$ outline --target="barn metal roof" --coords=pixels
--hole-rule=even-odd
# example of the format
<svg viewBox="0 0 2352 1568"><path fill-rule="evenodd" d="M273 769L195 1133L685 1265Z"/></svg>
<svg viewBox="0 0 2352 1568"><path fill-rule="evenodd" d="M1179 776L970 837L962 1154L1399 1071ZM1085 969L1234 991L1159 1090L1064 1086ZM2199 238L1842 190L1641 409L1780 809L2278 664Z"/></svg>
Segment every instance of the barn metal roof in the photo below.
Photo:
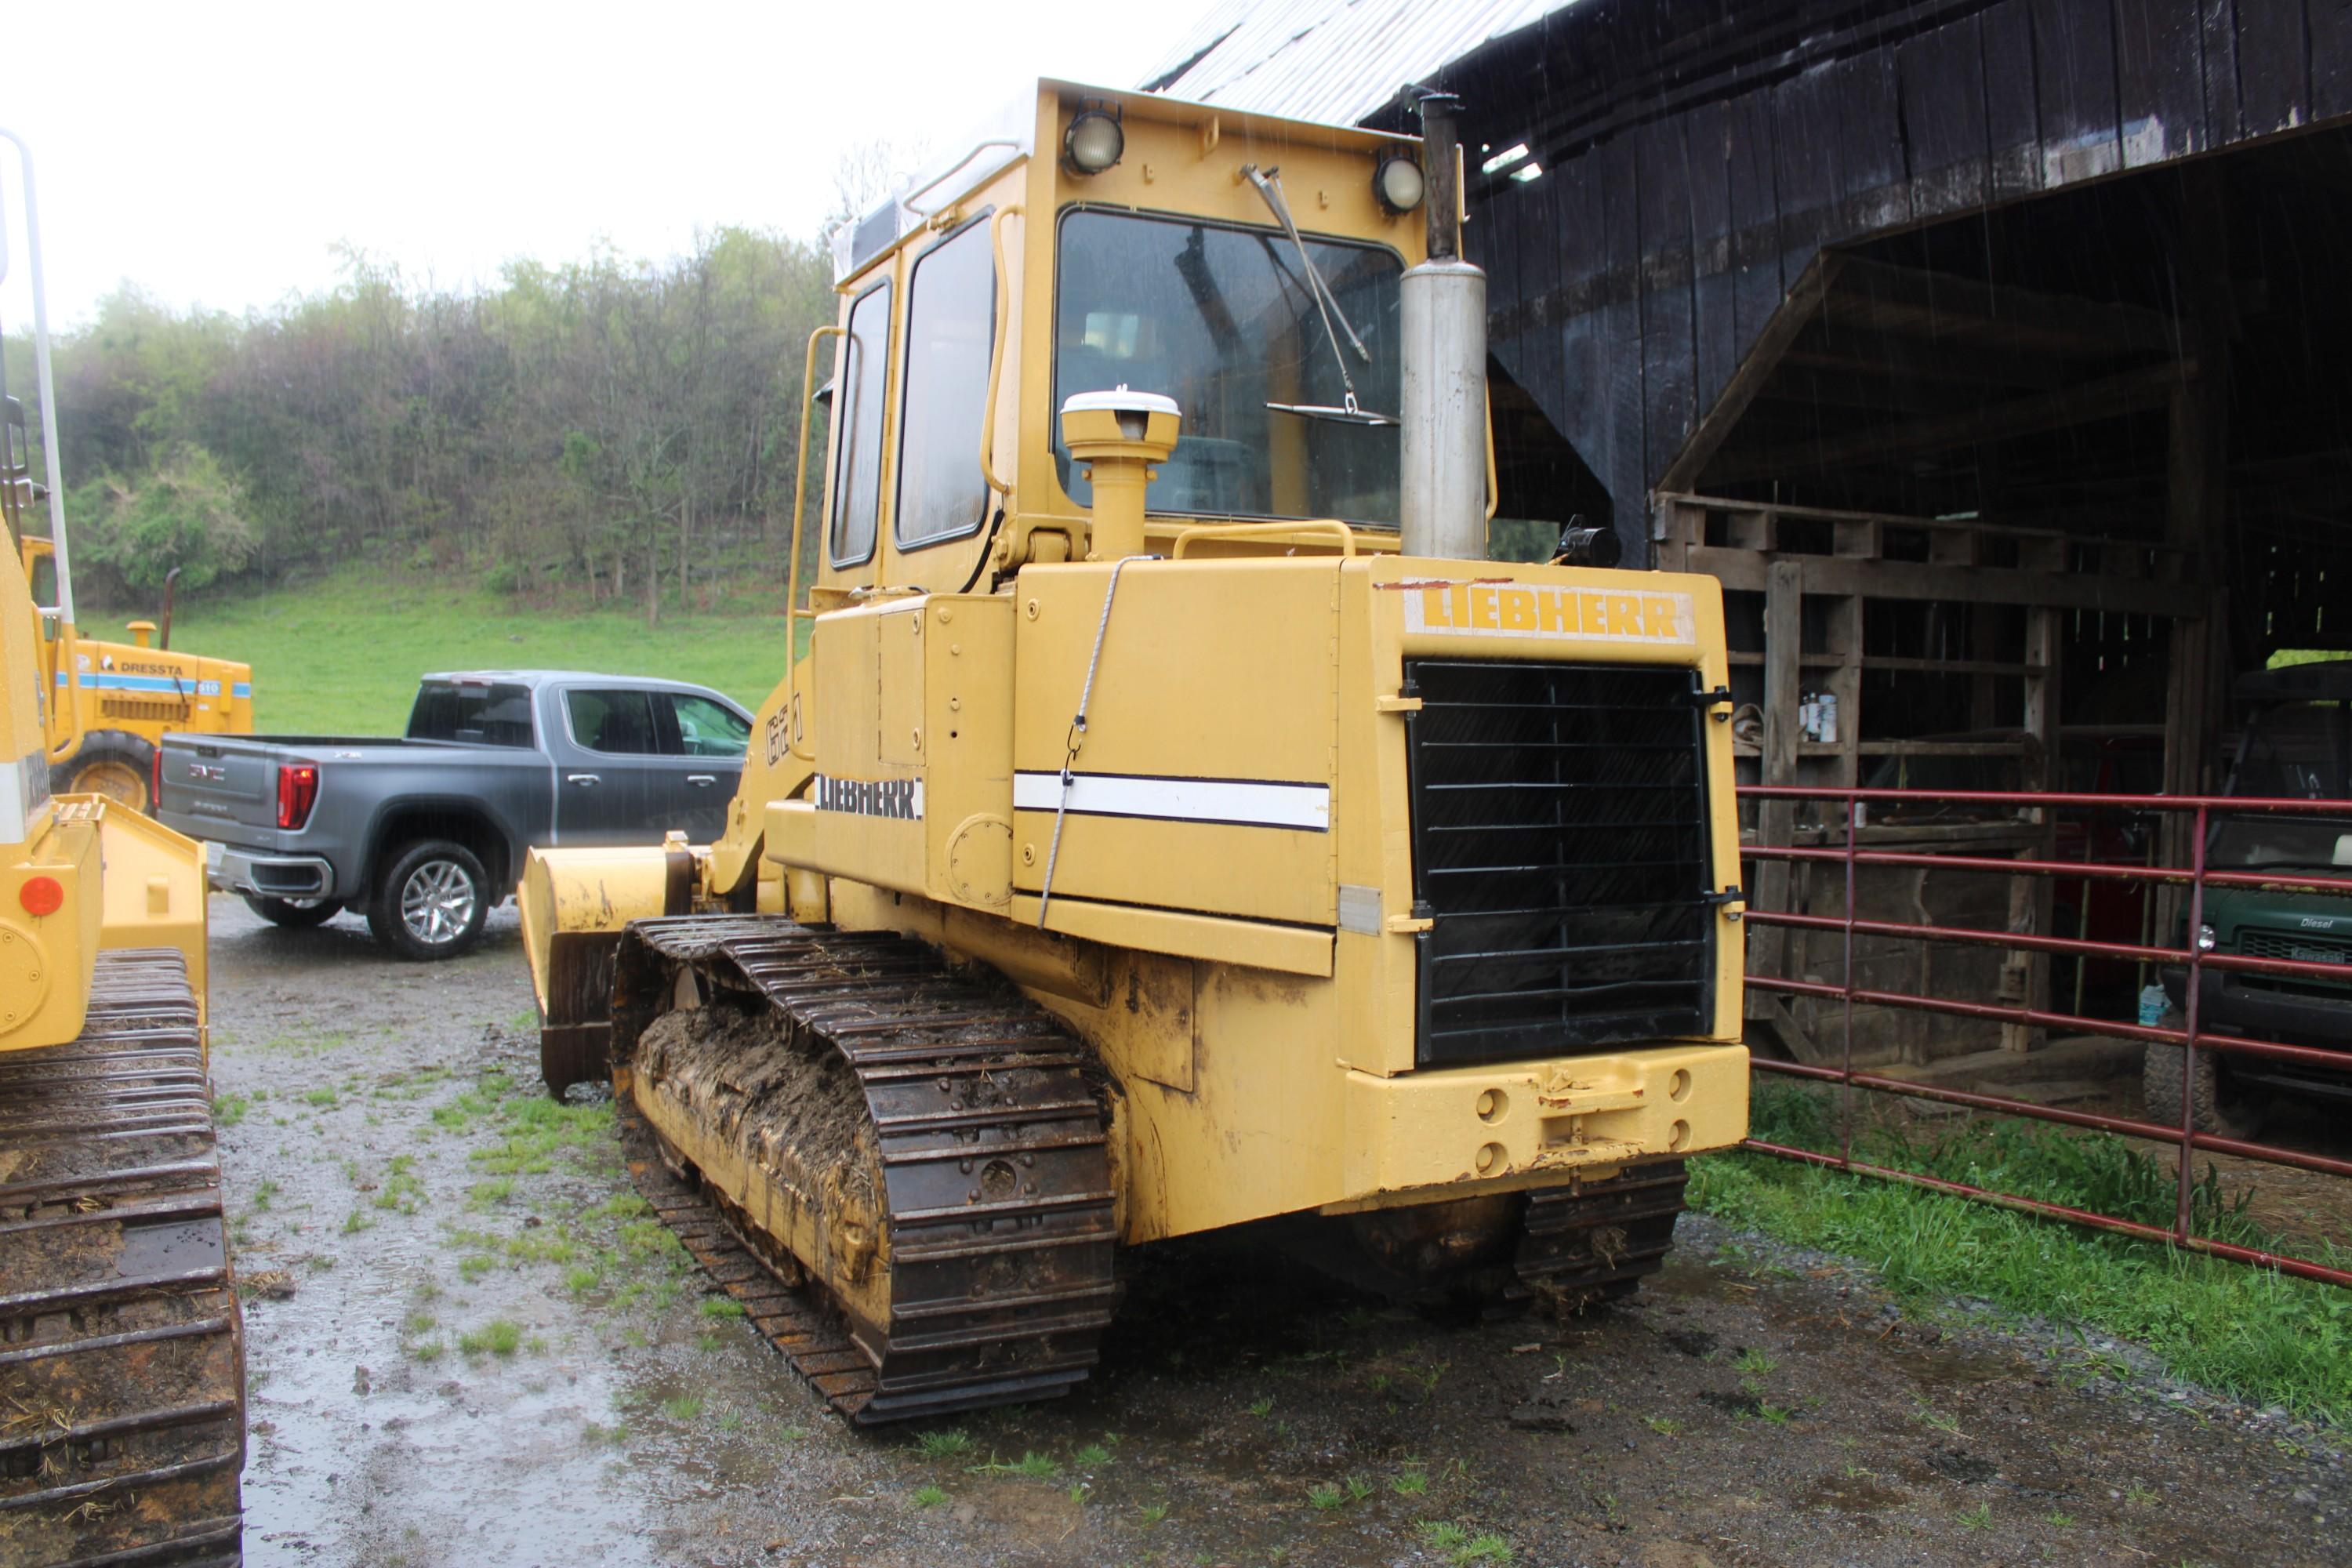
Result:
<svg viewBox="0 0 2352 1568"><path fill-rule="evenodd" d="M1405 84L1419 80L1494 38L1530 25L1575 0L1223 0L1194 26L1143 83L1147 89L1181 99L1325 123L1356 124L1392 101Z"/></svg>

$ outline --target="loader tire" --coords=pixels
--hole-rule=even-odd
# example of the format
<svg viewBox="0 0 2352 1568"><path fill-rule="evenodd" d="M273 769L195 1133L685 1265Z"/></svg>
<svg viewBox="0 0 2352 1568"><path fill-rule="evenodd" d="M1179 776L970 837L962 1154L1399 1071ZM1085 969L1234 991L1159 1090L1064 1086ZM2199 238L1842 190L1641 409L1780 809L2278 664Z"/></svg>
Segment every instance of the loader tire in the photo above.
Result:
<svg viewBox="0 0 2352 1568"><path fill-rule="evenodd" d="M419 963L456 958L478 942L494 895L480 860L469 848L453 841L428 838L406 845L390 856L376 883L366 914L375 940L399 956Z"/></svg>
<svg viewBox="0 0 2352 1568"><path fill-rule="evenodd" d="M142 814L152 814L153 803L151 784L153 747L137 736L116 731L92 733L74 757L51 768L52 793L96 795Z"/></svg>

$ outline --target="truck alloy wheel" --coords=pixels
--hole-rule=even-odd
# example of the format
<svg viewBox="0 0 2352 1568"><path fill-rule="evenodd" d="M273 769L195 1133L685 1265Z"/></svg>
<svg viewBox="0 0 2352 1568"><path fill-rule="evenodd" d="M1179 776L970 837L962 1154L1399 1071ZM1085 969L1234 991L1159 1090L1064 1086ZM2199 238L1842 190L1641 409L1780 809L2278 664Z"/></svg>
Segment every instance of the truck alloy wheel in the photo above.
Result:
<svg viewBox="0 0 2352 1568"><path fill-rule="evenodd" d="M488 879L478 858L464 846L450 841L428 840L411 845L394 858L380 880L369 910L371 926L379 942L402 956L415 960L438 960L467 951L478 938L488 912Z"/></svg>

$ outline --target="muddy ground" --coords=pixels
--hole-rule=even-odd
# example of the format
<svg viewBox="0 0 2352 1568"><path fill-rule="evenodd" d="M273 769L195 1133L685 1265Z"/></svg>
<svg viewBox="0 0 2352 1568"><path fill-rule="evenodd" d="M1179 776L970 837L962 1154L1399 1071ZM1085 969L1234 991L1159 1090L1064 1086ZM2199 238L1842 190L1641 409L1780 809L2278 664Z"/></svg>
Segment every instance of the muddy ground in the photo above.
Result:
<svg viewBox="0 0 2352 1568"><path fill-rule="evenodd" d="M1099 1374L1070 1400L943 1426L935 1436L850 1432L704 1283L630 1194L603 1106L555 1106L537 1094L530 1000L510 910L466 960L418 967L385 958L352 915L314 931L280 931L214 900L214 1063L247 1301L251 1394L247 1561L257 1565L874 1564L1713 1564L2316 1563L2352 1561L2352 1481L2339 1436L2162 1382L2129 1347L2054 1332L1979 1327L1963 1303L1930 1317L1897 1313L1860 1271L1690 1219L1675 1263L1634 1305L1559 1322L1443 1326L1337 1288L1248 1247L1182 1245L1138 1255Z"/></svg>

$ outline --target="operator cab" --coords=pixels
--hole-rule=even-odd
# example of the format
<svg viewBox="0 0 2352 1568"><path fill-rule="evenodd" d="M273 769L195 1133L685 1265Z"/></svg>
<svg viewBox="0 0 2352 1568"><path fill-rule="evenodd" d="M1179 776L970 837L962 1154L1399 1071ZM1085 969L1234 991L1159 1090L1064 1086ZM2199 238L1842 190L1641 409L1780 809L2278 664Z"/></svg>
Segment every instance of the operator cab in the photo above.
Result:
<svg viewBox="0 0 2352 1568"><path fill-rule="evenodd" d="M986 591L1028 564L1082 559L1089 552L1093 484L1065 440L1056 414L1072 395L1127 390L1172 398L1181 411L1181 439L1154 474L1146 519L1150 551L1169 554L1179 533L1205 525L1302 523L1297 536L1196 540L1192 554L1331 552L1349 524L1358 553L1395 550L1401 510L1402 279L1424 250L1416 142L1378 132L1245 117L1145 93L1109 92L1046 81L834 239L840 316L812 345L809 380L830 396L808 424L824 433L823 516L803 526L818 613L863 593Z"/></svg>

